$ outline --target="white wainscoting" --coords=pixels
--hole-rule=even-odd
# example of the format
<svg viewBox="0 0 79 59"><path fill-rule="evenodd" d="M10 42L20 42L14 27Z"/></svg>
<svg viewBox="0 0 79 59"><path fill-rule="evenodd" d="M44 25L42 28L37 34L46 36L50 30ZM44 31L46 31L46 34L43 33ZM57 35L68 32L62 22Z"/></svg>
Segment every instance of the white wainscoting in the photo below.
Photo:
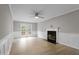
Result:
<svg viewBox="0 0 79 59"><path fill-rule="evenodd" d="M79 49L79 34L73 33L61 33L60 31L59 35L59 39L57 41L58 43L63 44L67 46L69 46L73 48Z"/></svg>
<svg viewBox="0 0 79 59"><path fill-rule="evenodd" d="M15 33L14 31L13 37L16 38L27 37L37 37L37 35L36 31L31 32L31 34L22 35L21 32L17 31Z"/></svg>
<svg viewBox="0 0 79 59"><path fill-rule="evenodd" d="M15 32L14 31L13 37L16 38L21 38L22 37L21 32L17 32L19 31Z"/></svg>
<svg viewBox="0 0 79 59"><path fill-rule="evenodd" d="M38 31L38 36L37 34L38 38L47 39L47 33L46 32Z"/></svg>
<svg viewBox="0 0 79 59"><path fill-rule="evenodd" d="M58 37L59 33L58 35L58 29L46 29L46 31L38 31L38 36L37 34L38 38L42 38L47 40L47 31L56 31L56 37L58 41Z"/></svg>
<svg viewBox="0 0 79 59"><path fill-rule="evenodd" d="M57 41L56 39L57 43L61 44L74 48L79 49L79 34L75 33L66 33L58 32L58 30L56 30L57 32ZM44 32L38 31L38 37L40 38L47 39L47 31ZM54 31L51 29L46 29L50 31L50 30Z"/></svg>
<svg viewBox="0 0 79 59"><path fill-rule="evenodd" d="M2 39L0 39L0 55L9 55L11 48L13 40L13 36L14 35L10 34L8 35Z"/></svg>

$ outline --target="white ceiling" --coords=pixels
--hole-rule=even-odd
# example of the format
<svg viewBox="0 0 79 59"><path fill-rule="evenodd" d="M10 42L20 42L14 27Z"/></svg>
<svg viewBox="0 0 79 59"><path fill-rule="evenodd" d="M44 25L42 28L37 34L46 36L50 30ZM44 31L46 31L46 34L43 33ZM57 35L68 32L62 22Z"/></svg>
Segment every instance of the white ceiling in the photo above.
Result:
<svg viewBox="0 0 79 59"><path fill-rule="evenodd" d="M32 22L37 23L35 22L40 22L51 19L52 18L65 14L79 9L79 5L75 4L71 5L72 4L11 4L10 6L9 4L11 12L14 20L19 21ZM43 15L42 16L46 17L43 19L34 19L32 16L31 18L32 14L31 14L33 9L34 11L36 8L39 12L39 10L43 10Z"/></svg>

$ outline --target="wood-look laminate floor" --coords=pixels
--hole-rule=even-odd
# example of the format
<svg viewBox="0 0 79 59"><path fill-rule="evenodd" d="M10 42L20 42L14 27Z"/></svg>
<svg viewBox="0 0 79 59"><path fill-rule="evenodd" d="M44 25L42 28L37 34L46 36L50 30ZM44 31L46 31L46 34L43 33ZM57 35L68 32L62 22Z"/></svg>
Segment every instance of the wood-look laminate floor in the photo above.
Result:
<svg viewBox="0 0 79 59"><path fill-rule="evenodd" d="M29 37L25 38L23 38L15 39L12 46L11 50L10 55L78 55L79 54L79 50L65 46L60 44L56 44L56 45L49 42L45 40L37 38Z"/></svg>

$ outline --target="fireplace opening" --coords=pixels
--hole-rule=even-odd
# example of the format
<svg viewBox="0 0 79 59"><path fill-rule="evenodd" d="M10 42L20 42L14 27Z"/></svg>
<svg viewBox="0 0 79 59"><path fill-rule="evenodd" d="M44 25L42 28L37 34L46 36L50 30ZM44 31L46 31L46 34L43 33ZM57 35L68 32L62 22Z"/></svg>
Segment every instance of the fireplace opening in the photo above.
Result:
<svg viewBox="0 0 79 59"><path fill-rule="evenodd" d="M47 40L52 43L56 44L56 31L47 31Z"/></svg>

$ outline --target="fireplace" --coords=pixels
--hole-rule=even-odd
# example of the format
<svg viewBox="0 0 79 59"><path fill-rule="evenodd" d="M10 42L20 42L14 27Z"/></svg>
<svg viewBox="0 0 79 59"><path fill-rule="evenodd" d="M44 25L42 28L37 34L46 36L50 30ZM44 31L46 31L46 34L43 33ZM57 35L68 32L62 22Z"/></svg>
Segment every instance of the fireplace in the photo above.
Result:
<svg viewBox="0 0 79 59"><path fill-rule="evenodd" d="M53 43L56 44L56 31L47 31L47 39L48 41Z"/></svg>

